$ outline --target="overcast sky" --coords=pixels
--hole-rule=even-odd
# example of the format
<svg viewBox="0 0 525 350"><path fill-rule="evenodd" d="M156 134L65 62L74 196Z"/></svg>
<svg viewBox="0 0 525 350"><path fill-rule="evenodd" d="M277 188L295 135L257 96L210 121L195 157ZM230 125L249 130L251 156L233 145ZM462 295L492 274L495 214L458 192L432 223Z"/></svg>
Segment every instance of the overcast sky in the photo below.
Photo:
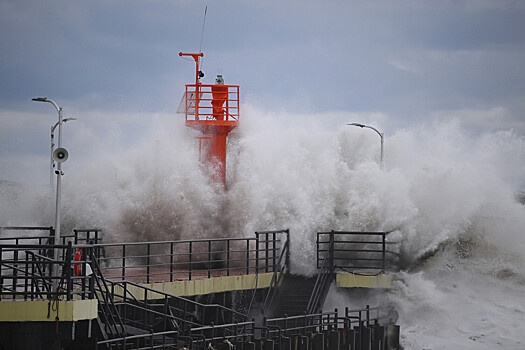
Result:
<svg viewBox="0 0 525 350"><path fill-rule="evenodd" d="M198 52L205 6L208 6L203 42L205 83L212 83L217 72L221 70L227 83L241 85L241 101L270 112L286 111L307 116L333 112L381 115L388 119L386 134L415 123L428 122L442 118L458 118L475 132L513 129L525 136L525 1L482 0L462 1L334 1L242 1L238 0L200 1L153 0L147 1L84 1L0 0L0 179L13 180L34 161L48 159L49 127L58 119L52 106L31 102L32 97L45 96L54 100L64 108L65 116L76 116L80 120L66 124L64 128L87 128L93 132L111 124L126 128L129 137L140 133L140 119L153 115L175 115L185 84L193 81L194 65L178 56L179 51Z"/></svg>

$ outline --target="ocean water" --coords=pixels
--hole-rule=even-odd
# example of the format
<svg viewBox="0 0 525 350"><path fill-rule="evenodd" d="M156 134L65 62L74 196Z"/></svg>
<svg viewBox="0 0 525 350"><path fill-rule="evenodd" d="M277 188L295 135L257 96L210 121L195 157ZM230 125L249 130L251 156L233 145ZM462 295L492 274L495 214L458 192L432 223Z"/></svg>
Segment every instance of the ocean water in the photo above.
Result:
<svg viewBox="0 0 525 350"><path fill-rule="evenodd" d="M291 259L293 272L312 275L315 265L315 233L322 230L390 231L388 240L399 242L403 265L391 290L370 296L370 300L395 305L402 331L402 343L406 349L525 349L525 207L516 201L515 193L525 187L525 138L512 131L474 133L464 129L459 121L438 121L399 130L386 136L384 171L379 168L379 137L371 131L346 126L348 115L330 115L316 118L284 113L266 113L246 104L240 126L230 135L228 143L227 191L209 181L208 170L198 163L192 132L178 118L149 125L144 137L114 152L100 152L80 163L68 162L63 192L63 229L103 227L106 241L136 241L253 235L254 231L289 228L291 233ZM0 225L51 225L52 204L47 190L3 182L0 187L1 201ZM363 300L349 298L332 290L326 307L363 306ZM326 120L338 122L341 127L327 126Z"/></svg>

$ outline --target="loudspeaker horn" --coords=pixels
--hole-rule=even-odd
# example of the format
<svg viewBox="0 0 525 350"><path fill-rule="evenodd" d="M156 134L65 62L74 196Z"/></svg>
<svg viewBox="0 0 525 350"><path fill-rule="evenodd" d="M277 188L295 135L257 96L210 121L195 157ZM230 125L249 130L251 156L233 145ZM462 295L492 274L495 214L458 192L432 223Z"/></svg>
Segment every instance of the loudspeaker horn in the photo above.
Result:
<svg viewBox="0 0 525 350"><path fill-rule="evenodd" d="M53 158L56 162L61 163L65 162L68 158L69 156L68 151L64 148L58 148L54 150L53 154Z"/></svg>

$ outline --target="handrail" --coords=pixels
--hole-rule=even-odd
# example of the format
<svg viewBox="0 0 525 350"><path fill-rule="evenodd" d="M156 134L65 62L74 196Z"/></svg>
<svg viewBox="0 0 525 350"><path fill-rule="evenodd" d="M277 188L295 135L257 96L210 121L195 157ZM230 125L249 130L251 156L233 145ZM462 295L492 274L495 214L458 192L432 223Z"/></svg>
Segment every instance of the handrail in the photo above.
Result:
<svg viewBox="0 0 525 350"><path fill-rule="evenodd" d="M107 243L93 244L93 246L103 246L105 247L126 245L141 245L154 243L156 244L179 243L201 242L216 241L224 241L228 240L233 241L247 241L245 240L255 241L257 238L243 238L237 237L235 238L215 238L205 239L183 240L176 240L154 241L143 241L137 242L115 243Z"/></svg>
<svg viewBox="0 0 525 350"><path fill-rule="evenodd" d="M140 310L144 312L144 317L146 321L147 319L146 314L155 316L160 316L166 325L168 319L177 322L181 322L192 323L192 322L172 315L165 312L156 311L151 307L158 306L158 304L149 305L147 300L144 301L136 299L134 295L123 285L124 295L119 295L115 293L114 289L114 285L112 285L112 291L113 297L118 297L123 299L123 302L115 302L115 305L122 305L122 306ZM141 326L147 332L153 325L153 319L150 326L145 322L141 323L142 320L135 319L131 320L126 317L127 313L127 310L124 310L124 317L123 324L133 323L131 324ZM128 295L132 298L135 303L131 303L127 301L126 295ZM122 282L117 282L114 284L122 284ZM140 304L144 304L146 306L141 306ZM197 326L199 324L193 323Z"/></svg>
<svg viewBox="0 0 525 350"><path fill-rule="evenodd" d="M238 123L240 112L239 85L220 85L228 91L218 93L224 101L220 112L215 110L212 103L214 100L213 91L212 89L218 85L204 84L187 84L184 96L185 103L184 108L185 109L186 121L192 122L201 120L211 120L223 122L230 122Z"/></svg>
<svg viewBox="0 0 525 350"><path fill-rule="evenodd" d="M15 230L34 231L39 231L52 230L53 228L52 226L46 227L40 227L34 226L36 227L24 226L2 226L1 228L0 226L0 231L5 230Z"/></svg>
<svg viewBox="0 0 525 350"><path fill-rule="evenodd" d="M350 324L347 322L345 323L345 318L339 317L337 309L333 311L325 312L318 312L316 313L281 317L277 318L263 319L263 327L274 328L278 327L283 332L279 332L279 335L288 335L288 332L293 332L305 334L308 329L317 329L320 331L331 326L336 326L341 323L346 324ZM270 335L275 332L269 331ZM289 326L290 322L293 325ZM340 322L341 319L344 322Z"/></svg>
<svg viewBox="0 0 525 350"><path fill-rule="evenodd" d="M64 269L64 266L69 266L67 259L70 255L71 245L42 245L20 244L16 245L12 244L0 244L0 295L12 295L12 299L29 299L34 300L35 296L42 298L46 296L49 298L57 298L64 295L69 301L73 294L70 274L68 275L68 269ZM54 260L34 252L36 251L41 252L44 246L50 249L58 249L65 252L65 259ZM38 280L42 280L45 283L51 284L58 279L57 285L67 284L64 288L61 287L54 291L50 290L43 292L38 287ZM47 277L40 268L40 264L59 265L61 272L57 275L50 274ZM39 274L35 273L35 264L39 270ZM33 286L37 286L37 291L36 293ZM40 261L35 257L41 257Z"/></svg>
<svg viewBox="0 0 525 350"><path fill-rule="evenodd" d="M203 308L203 317L206 312L206 308L216 308L225 312L229 312L236 315L246 319L247 315L219 304L203 304L183 297L174 295L145 286L129 281L107 281L115 285L123 284L121 285L128 284L133 286L136 288L140 289L156 294L161 295L165 297L192 305L198 307Z"/></svg>
<svg viewBox="0 0 525 350"><path fill-rule="evenodd" d="M36 275L42 278L41 279L48 295L51 293L51 283L45 279L45 275L40 267L41 266L37 263L40 262L35 258L38 257L43 260L53 261L53 259L35 253L31 251L26 251L26 255L28 255L32 257L34 263L33 266L34 267L36 262L36 267L38 271L39 275ZM32 284L34 284L37 289L37 295L40 294L40 297L43 298L43 296L40 292L38 285L34 280L32 280ZM32 275L35 276L34 272L32 272Z"/></svg>
<svg viewBox="0 0 525 350"><path fill-rule="evenodd" d="M224 272L227 276L253 273L260 269L261 264L266 264L264 268L273 270L272 262L259 257L257 248L252 248L257 239L251 238L222 238L170 241L139 242L121 243L103 243L91 245L99 252L105 251L105 257L100 256L99 261L107 278L138 281L146 283L172 281L179 279L194 279L195 275L199 276L204 272L210 279L215 272ZM74 247L83 247L81 244ZM167 259L170 264L165 264Z"/></svg>
<svg viewBox="0 0 525 350"><path fill-rule="evenodd" d="M317 232L317 265L319 269L320 255L328 251L329 239L334 241L333 253L334 269L340 269L344 271L351 271L354 273L375 275L367 271L380 271L377 273L383 273L397 265L398 253L391 250L387 250L387 246L390 247L401 243L397 242L387 242L386 239L388 232L361 232L339 231L333 231L329 232Z"/></svg>
<svg viewBox="0 0 525 350"><path fill-rule="evenodd" d="M121 318L115 305L113 296L110 292L97 260L94 255L94 251L91 249L90 256L91 256L92 274L93 278L99 289L99 293L94 293L102 307L102 312L99 312L105 320L106 331L109 329L112 336L115 337L124 334L124 330L125 328Z"/></svg>
<svg viewBox="0 0 525 350"><path fill-rule="evenodd" d="M237 341L244 338L253 338L255 335L255 330L256 328L254 320L242 322L217 325L211 325L194 328L191 329L189 335L192 344L195 343L197 349L204 349L208 344L206 343L218 340L233 340ZM189 346L193 349L196 347ZM198 345L202 343L202 347Z"/></svg>
<svg viewBox="0 0 525 350"><path fill-rule="evenodd" d="M262 313L264 314L268 311L272 312L275 305L276 296L277 296L279 292L279 288L286 272L288 264L286 262L283 266L282 261L288 258L290 241L287 240L283 247L275 270L274 271L271 282L262 307Z"/></svg>
<svg viewBox="0 0 525 350"><path fill-rule="evenodd" d="M321 270L318 275L311 295L309 300L308 305L306 310L308 314L312 314L318 311L322 306L324 300L323 300L326 296L330 283L332 282L334 269L333 260L333 252L334 242L333 235L330 235L330 242L328 250L323 260Z"/></svg>
<svg viewBox="0 0 525 350"><path fill-rule="evenodd" d="M178 333L178 331L163 331L159 332L154 332L145 334L135 335L128 335L117 338L115 338L104 340L97 341L97 345L110 345L116 343L121 343L123 344L130 341L145 339L150 338L150 341L153 341L155 337L164 336L169 336L171 335L176 336ZM170 345L168 344L161 344L157 346L146 347L147 349L156 348L160 348L164 349L169 348L178 349L177 344Z"/></svg>

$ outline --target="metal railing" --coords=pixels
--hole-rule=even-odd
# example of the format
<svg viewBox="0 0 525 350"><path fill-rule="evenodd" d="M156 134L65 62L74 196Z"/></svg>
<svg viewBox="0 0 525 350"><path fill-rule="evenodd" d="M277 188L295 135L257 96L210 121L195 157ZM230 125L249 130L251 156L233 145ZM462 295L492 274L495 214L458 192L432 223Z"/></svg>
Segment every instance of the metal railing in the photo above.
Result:
<svg viewBox="0 0 525 350"><path fill-rule="evenodd" d="M289 265L289 248L290 244L289 235L289 230L282 231L287 234L287 239L284 245L282 250L278 261L275 267L274 273L271 280L270 285L266 294L264 302L262 306L262 313L265 314L272 313L276 306L279 300L280 296L280 288L288 271Z"/></svg>
<svg viewBox="0 0 525 350"><path fill-rule="evenodd" d="M270 338L285 335L305 335L314 332L319 333L329 328L338 328L338 326L342 324L343 326L350 325L349 318L347 323L344 318L339 316L336 308L333 312L323 312L292 316L278 317L280 318L263 319L262 327L263 331L262 336L266 338Z"/></svg>
<svg viewBox="0 0 525 350"><path fill-rule="evenodd" d="M212 323L232 323L236 321L246 321L246 315L237 311L218 304L203 304L184 297L177 296L150 288L128 281L107 281L110 286L111 293L119 304L141 304L147 310L153 310L159 307L164 308L167 314L171 313L172 318L182 327L191 326L200 326ZM126 320L125 314L122 319Z"/></svg>
<svg viewBox="0 0 525 350"><path fill-rule="evenodd" d="M286 337L310 336L328 331L344 330L347 332L351 330L360 333L362 327L369 327L379 325L392 325L392 320L386 316L389 310L385 308L370 308L367 304L366 308L353 310L346 308L344 313L340 314L338 310L313 314L306 314L289 317L271 318L263 318L262 324L258 326L254 320L243 322L217 325L213 324L174 331L163 331L146 334L117 338L98 342L99 345L114 345L109 348L124 348L124 345L135 348L160 348L163 341L167 349L176 348L173 339L177 339L188 348L196 350L208 349L210 345L214 348L221 346L229 348L243 344L261 342L272 340L278 344L272 349L279 348Z"/></svg>
<svg viewBox="0 0 525 350"><path fill-rule="evenodd" d="M386 237L388 232L354 232L332 231L330 232L321 232L317 233L317 268L319 268L327 251L331 250L333 258L333 270L339 269L344 271L371 275L385 272L389 270L395 269L398 259L398 255L395 251L386 249L391 246L398 244L397 242L387 242ZM333 241L333 247L329 249L330 241Z"/></svg>
<svg viewBox="0 0 525 350"><path fill-rule="evenodd" d="M313 289L306 310L308 314L313 314L318 312L321 310L327 295L328 291L333 280L334 272L334 239L333 235L330 235L329 245L324 258Z"/></svg>
<svg viewBox="0 0 525 350"><path fill-rule="evenodd" d="M369 326L377 324L393 324L393 320L389 317L390 309L381 307L370 308L368 304L365 308L351 310L347 307L344 314L340 314L337 308L332 311L292 316L288 316L268 319L264 318L262 327L265 331L262 335L268 338L275 336L305 335L310 332L320 333L330 329L345 328L349 329L355 326Z"/></svg>
<svg viewBox="0 0 525 350"><path fill-rule="evenodd" d="M50 244L54 244L54 235L55 231L53 227L21 227L10 226L6 227L0 227L0 243L5 244L36 244L41 245ZM102 230L98 229L86 229L78 230L74 229L73 234L67 235L61 235L59 244L65 245L71 240L74 244L83 243L87 240L93 243L100 243L102 239ZM9 234L9 232L22 232L29 233L26 235L20 235L14 236ZM50 232L47 234L32 234L35 232Z"/></svg>
<svg viewBox="0 0 525 350"><path fill-rule="evenodd" d="M223 343L224 345L235 344L242 341L248 341L253 340L256 328L255 321L250 321L226 324L204 326L200 327L192 328L187 336L180 337L181 339L185 339L191 343L191 349L208 349L209 343Z"/></svg>
<svg viewBox="0 0 525 350"><path fill-rule="evenodd" d="M54 240L54 227L0 227L0 243L3 244L40 244L38 245L52 244ZM19 233L20 231L28 233L27 237L19 235L15 236L10 235L9 232L14 232ZM32 233L36 232L46 232L46 231L50 233L43 235L38 233L35 235Z"/></svg>
<svg viewBox="0 0 525 350"><path fill-rule="evenodd" d="M85 260L77 261L73 260L73 246L69 241L67 245L53 245L49 244L41 245L20 244L16 245L8 244L0 244L0 299L46 300L63 298L67 300L93 298L94 291L90 286L90 277L85 274ZM58 249L62 258L58 260L54 260L48 256L47 251ZM75 275L73 268L75 264L82 265L83 272ZM58 264L59 275L52 275L53 268ZM53 290L52 285L58 285L57 290Z"/></svg>
<svg viewBox="0 0 525 350"><path fill-rule="evenodd" d="M186 86L185 99L185 107L186 121L207 120L222 120L228 122L238 122L240 113L239 94L239 85L222 85L221 87L227 91L215 92L211 92L217 85L198 84L200 85L191 84ZM222 106L213 106L214 98L224 101Z"/></svg>
<svg viewBox="0 0 525 350"><path fill-rule="evenodd" d="M98 244L102 243L102 229L74 229L72 237L73 237L73 244L77 245L78 244L82 244L86 243L93 244Z"/></svg>
<svg viewBox="0 0 525 350"><path fill-rule="evenodd" d="M53 251L46 245L50 245L54 244L55 235L55 231L53 227L20 227L10 226L8 227L0 227L0 244L11 244L18 245L22 244L31 245L40 245L41 248L37 254L49 257L53 257ZM61 235L58 245L67 245L69 241L75 244L82 244L87 242L92 243L101 243L102 239L102 229L74 229L73 234L65 235ZM13 232L20 233L26 233L26 235L12 235ZM103 255L103 250L97 254L99 255ZM42 234L39 232L50 232L46 234ZM65 255L61 255L60 258L63 259Z"/></svg>
<svg viewBox="0 0 525 350"><path fill-rule="evenodd" d="M164 331L162 332L150 332L145 334L121 336L116 338L98 341L97 346L98 349L106 349L110 350L117 349L119 350L124 349L133 349L137 350L148 349L179 349L177 342L171 343L178 337L178 331Z"/></svg>
<svg viewBox="0 0 525 350"><path fill-rule="evenodd" d="M224 238L171 241L95 244L94 248L99 250L98 259L102 270L106 278L126 280L144 283L163 282L181 280L191 280L197 278L206 278L267 272L273 272L280 246L280 239L272 233L259 233L256 238ZM106 256L101 256L104 251Z"/></svg>
<svg viewBox="0 0 525 350"><path fill-rule="evenodd" d="M285 235L286 242L290 242L289 229L285 229L287 230L259 231L255 232L256 238L256 259L266 262L258 267L257 272L275 272L271 267L275 267L280 254L283 239L281 237ZM288 264L289 258L289 249L285 255L286 260L285 263Z"/></svg>
<svg viewBox="0 0 525 350"><path fill-rule="evenodd" d="M160 281L165 282L170 281L269 272L274 272L281 247L281 235L288 231L278 231L256 232L256 238L234 238L152 242L140 242L116 244L93 244L101 239L99 230L75 230L73 235L63 236L61 240L68 243L61 245L50 244L51 236L21 237L4 237L0 241L0 297L32 299L67 298L86 298L93 294L90 286L87 257L96 262L104 278L150 283ZM52 233L52 228L10 228L8 230L48 230ZM54 265L59 265L59 275L53 277L51 272ZM54 261L52 251L59 249L59 260ZM48 286L60 284L58 295ZM74 241L87 241L91 243L72 245ZM24 244L24 242L37 242L40 244Z"/></svg>
<svg viewBox="0 0 525 350"><path fill-rule="evenodd" d="M104 339L120 337L126 335L125 326L119 313L119 311L115 304L115 299L113 293L111 293L109 286L103 275L92 247L88 247L86 252L86 248L84 248L84 256L90 256L92 272L91 284L92 288L95 292L94 295L98 300L98 320L101 321L100 328ZM86 264L83 268L84 273L87 266Z"/></svg>

